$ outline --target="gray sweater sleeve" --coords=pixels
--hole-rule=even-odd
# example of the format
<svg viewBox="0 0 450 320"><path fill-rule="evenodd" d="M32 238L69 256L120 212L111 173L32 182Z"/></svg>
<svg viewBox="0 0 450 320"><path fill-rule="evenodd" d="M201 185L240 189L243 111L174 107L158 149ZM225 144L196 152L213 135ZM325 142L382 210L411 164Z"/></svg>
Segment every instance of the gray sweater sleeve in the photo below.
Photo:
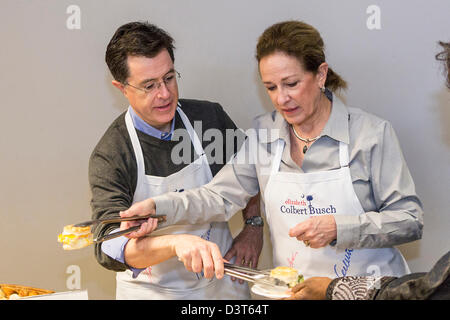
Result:
<svg viewBox="0 0 450 320"><path fill-rule="evenodd" d="M93 219L119 216L119 212L127 209L132 203L132 197L131 190L135 190L128 184L132 184L133 176L123 177L124 173L118 165L121 161L114 161L114 159L102 154L98 151L94 151L90 159L89 168L89 178L92 195L91 206L93 214ZM128 266L110 257L101 250L101 243L95 245L95 256L100 265L110 270L117 271L125 271ZM94 231L94 237L98 237L109 233L119 227L119 223L109 225L99 225Z"/></svg>

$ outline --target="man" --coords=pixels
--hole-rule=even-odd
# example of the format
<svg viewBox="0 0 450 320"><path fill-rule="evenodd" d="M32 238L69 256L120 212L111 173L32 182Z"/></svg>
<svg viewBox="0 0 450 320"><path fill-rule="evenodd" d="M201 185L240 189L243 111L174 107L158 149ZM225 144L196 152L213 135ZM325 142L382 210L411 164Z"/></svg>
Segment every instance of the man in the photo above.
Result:
<svg viewBox="0 0 450 320"><path fill-rule="evenodd" d="M209 141L201 141L201 135L208 129L220 130L225 138L227 129L238 129L219 104L194 100L178 99L177 72L174 66L173 39L163 30L149 23L133 22L121 26L111 39L106 51L106 62L114 78L112 83L128 99L130 107L113 122L95 148L90 158L89 179L92 192L93 219L118 216L120 211L128 209L132 204L149 197L172 191L181 191L208 183L227 161L225 152L221 162L212 163L204 151ZM117 272L116 298L121 299L246 299L250 297L248 286L231 281L228 277L220 280L214 279L211 273L212 262L205 250L219 260L224 253L227 260L236 257L236 264L251 264L255 268L262 248L263 231L260 224L259 201L256 196L242 213L247 224L233 242L227 223L207 223L200 225L173 226L156 230L150 237L132 238L121 237L95 245L96 259L106 268ZM199 256L205 275L187 271L179 260L188 252ZM190 150L183 149L181 154L174 153L180 131L189 133L181 136L191 139ZM95 230L96 237L118 230L119 224L100 226ZM203 132L197 132L193 129L195 121L200 121ZM186 158L186 152L190 161L177 161ZM187 248L186 243L196 243ZM145 223L154 223L154 218ZM227 144L224 138L224 151Z"/></svg>

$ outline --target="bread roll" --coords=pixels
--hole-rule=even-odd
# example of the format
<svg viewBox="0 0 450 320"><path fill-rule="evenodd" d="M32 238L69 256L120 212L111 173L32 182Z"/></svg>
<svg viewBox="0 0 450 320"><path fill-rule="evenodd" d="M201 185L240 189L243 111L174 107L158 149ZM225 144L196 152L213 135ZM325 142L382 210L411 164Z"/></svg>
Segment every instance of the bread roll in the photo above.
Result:
<svg viewBox="0 0 450 320"><path fill-rule="evenodd" d="M93 243L93 235L91 231L90 227L75 227L72 225L68 225L64 227L63 233L58 236L58 242L63 243L63 250L71 250L80 249L88 246Z"/></svg>

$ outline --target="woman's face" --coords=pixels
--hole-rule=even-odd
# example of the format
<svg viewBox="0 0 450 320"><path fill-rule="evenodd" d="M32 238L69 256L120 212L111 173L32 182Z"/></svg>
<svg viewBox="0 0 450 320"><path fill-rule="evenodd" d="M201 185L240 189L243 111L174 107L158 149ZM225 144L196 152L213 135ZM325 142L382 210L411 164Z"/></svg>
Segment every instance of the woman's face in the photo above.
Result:
<svg viewBox="0 0 450 320"><path fill-rule="evenodd" d="M313 117L317 109L321 94L320 89L324 85L326 78L326 73L328 66L324 62L319 68L319 72L316 74L304 70L297 58L288 55L282 52L276 52L261 59L259 65L260 75L275 108L284 118L289 124L296 125L301 125Z"/></svg>

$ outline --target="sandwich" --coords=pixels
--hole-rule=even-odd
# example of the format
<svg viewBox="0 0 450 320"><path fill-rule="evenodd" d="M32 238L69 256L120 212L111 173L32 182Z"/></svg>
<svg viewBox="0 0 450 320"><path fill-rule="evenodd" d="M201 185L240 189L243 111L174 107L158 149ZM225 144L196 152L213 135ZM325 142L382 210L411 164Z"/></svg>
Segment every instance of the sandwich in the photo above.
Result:
<svg viewBox="0 0 450 320"><path fill-rule="evenodd" d="M287 283L289 288L292 288L299 283L303 281L304 281L303 275L299 274L297 269L295 269L290 267L286 267L280 266L282 267L277 267L273 269L271 269L270 274L271 277L278 279Z"/></svg>
<svg viewBox="0 0 450 320"><path fill-rule="evenodd" d="M71 250L80 249L88 246L93 244L93 235L90 227L75 227L72 225L68 225L64 227L63 233L58 236L58 242L63 243L63 250Z"/></svg>

